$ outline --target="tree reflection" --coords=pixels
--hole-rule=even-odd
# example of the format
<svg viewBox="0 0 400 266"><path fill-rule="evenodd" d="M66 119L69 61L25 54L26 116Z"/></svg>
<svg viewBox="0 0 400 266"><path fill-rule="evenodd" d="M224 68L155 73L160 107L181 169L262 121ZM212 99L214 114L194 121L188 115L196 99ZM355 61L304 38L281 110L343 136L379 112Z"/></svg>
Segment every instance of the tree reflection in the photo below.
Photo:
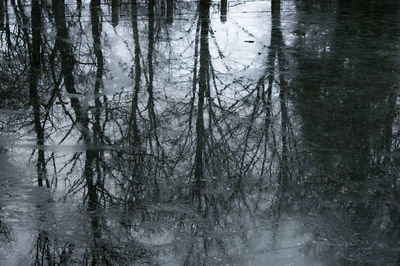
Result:
<svg viewBox="0 0 400 266"><path fill-rule="evenodd" d="M206 138L205 133L204 119L203 114L205 95L207 88L207 82L209 71L209 47L208 43L209 21L209 13L210 3L207 1L201 1L200 4L200 36L200 66L199 73L198 96L198 107L196 121L196 146L194 166L194 176L195 182L193 194L199 205L200 209L202 205L201 192L205 180L204 171L204 151Z"/></svg>
<svg viewBox="0 0 400 266"><path fill-rule="evenodd" d="M167 19L167 23L172 24L174 19L173 15L174 13L174 0L167 0L167 11L166 15Z"/></svg>
<svg viewBox="0 0 400 266"><path fill-rule="evenodd" d="M399 233L396 226L400 222L397 202L400 194L397 173L398 164L397 111L398 58L394 57L398 33L393 27L394 12L382 12L390 7L397 11L399 7L373 1L358 8L357 1L330 1L326 3L296 1L296 10L289 22L285 8L292 3L271 0L271 25L261 34L251 32L251 25L237 23L239 30L255 39L258 57L235 55L238 44L232 44L222 31L232 30L241 2L230 6L231 19L227 20L228 1L199 1L196 5L183 1L130 1L130 14L119 8L120 1L111 0L111 14L102 13L102 4L95 0L86 9L85 2L70 3L54 0L51 5L35 0L29 9L20 1L0 2L1 51L0 77L6 86L0 84L1 108L29 111L31 115L0 122L3 129L30 135L34 129L38 185L52 188L60 198L40 205L36 212L47 215L37 217L38 228L31 260L40 265L77 264L167 264L202 265L229 263L245 264L245 259L254 256L274 257L268 252L281 252L288 238L287 223L302 224L303 234L296 232L302 252L327 264L395 264L400 259L397 254ZM72 208L74 215L62 216L64 206ZM261 3L257 2L246 3L246 9Z"/></svg>
<svg viewBox="0 0 400 266"><path fill-rule="evenodd" d="M41 7L39 1L32 1L32 45L32 51L30 55L31 62L30 63L31 67L30 76L30 100L33 108L35 129L37 137L37 144L42 147L44 143L44 129L41 124L40 103L38 92L38 84L40 75L41 55L41 31L42 27L41 14ZM43 187L43 181L45 179L47 187L49 187L49 183L46 176L46 167L44 155L44 150L39 147L37 163L38 185Z"/></svg>
<svg viewBox="0 0 400 266"><path fill-rule="evenodd" d="M119 0L112 0L112 4L111 2L112 8L112 25L115 27L117 27L119 23L119 8L120 10L119 4Z"/></svg>
<svg viewBox="0 0 400 266"><path fill-rule="evenodd" d="M227 20L228 5L228 1L226 0L221 0L220 6L221 10L221 13L220 18L221 22L226 22Z"/></svg>
<svg viewBox="0 0 400 266"><path fill-rule="evenodd" d="M6 2L2 1L1 0L0 7L0 30L4 30L5 24L5 11L7 8L7 0Z"/></svg>
<svg viewBox="0 0 400 266"><path fill-rule="evenodd" d="M369 44L357 41L357 50L349 50L349 45L355 39L370 34L381 36L381 29L370 24L370 20L362 16L352 20L351 26L346 22L355 12L355 6L349 2L338 1L337 16L344 24L337 24L333 33L333 39L328 51L321 53L314 50L316 57L303 57L298 59L298 75L295 80L299 89L297 105L302 121L302 135L310 153L308 157L312 166L309 179L304 181L304 192L298 191L304 200L303 210L313 210L312 215L307 216L307 221L318 224L314 230L316 244L312 245L319 254L324 254L327 263L340 264L364 263L391 264L398 260L391 249L384 250L377 246L379 235L393 234L392 224L397 223L398 216L389 215L391 207L385 206L385 198L395 197L395 190L388 189L387 185L395 187L388 165L382 162L390 160L384 154L390 154L386 147L392 146L393 110L395 94L393 90L385 89L397 82L394 76L383 74L381 80L369 79L366 86L365 77L369 73L365 67L368 62L375 62L374 55L369 55ZM382 245L394 247L393 237L387 237ZM302 76L305 70L314 72L314 79ZM307 54L307 46L305 42L300 47L302 53ZM354 36L354 30L362 28L370 32L359 32ZM363 10L373 16L377 10L373 11ZM385 252L378 259L375 254ZM329 226L323 226L328 221Z"/></svg>

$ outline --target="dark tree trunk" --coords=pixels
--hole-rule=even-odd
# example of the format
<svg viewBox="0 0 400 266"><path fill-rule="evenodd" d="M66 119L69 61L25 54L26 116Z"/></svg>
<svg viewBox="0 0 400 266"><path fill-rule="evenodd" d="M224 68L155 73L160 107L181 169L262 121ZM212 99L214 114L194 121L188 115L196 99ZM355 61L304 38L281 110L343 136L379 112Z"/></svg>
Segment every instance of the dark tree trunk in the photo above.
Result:
<svg viewBox="0 0 400 266"><path fill-rule="evenodd" d="M197 199L201 206L201 191L203 186L204 180L204 153L206 137L205 134L204 117L203 113L205 97L205 93L207 89L207 82L209 67L209 45L208 41L209 23L209 15L210 1L200 1L200 16L201 24L200 35L201 33L200 42L200 62L199 77L198 100L198 108L196 122L196 136L195 169L194 174L195 182L194 195Z"/></svg>
<svg viewBox="0 0 400 266"><path fill-rule="evenodd" d="M12 44L11 40L10 23L8 9L8 1L5 1L5 8L4 6L5 13L5 25L6 37L8 49L11 49Z"/></svg>
<svg viewBox="0 0 400 266"><path fill-rule="evenodd" d="M57 44L60 51L61 61L61 71L64 78L64 82L67 92L73 94L77 94L74 81L73 70L76 63L71 45L68 41L69 37L68 29L66 25L65 12L65 5L63 0L53 0L53 10L55 15L55 19L57 31ZM94 181L94 173L93 169L95 160L97 156L95 151L89 148L86 152L85 168L83 173L88 191L88 210L96 210L98 202L97 191L97 187ZM91 140L89 132L89 120L87 112L81 105L80 100L76 98L71 98L71 104L75 114L77 123L80 127L83 139L86 145L91 145ZM101 56L100 60L102 65L101 47L98 46L100 38L99 33L98 14L96 22L96 14L93 13L97 7L97 1L92 1L91 4L92 25L95 51L97 59Z"/></svg>
<svg viewBox="0 0 400 266"><path fill-rule="evenodd" d="M154 14L155 10L155 0L149 0L148 7L148 19L149 23L148 30L148 58L149 82L147 87L148 95L148 107L149 113L151 134L154 137L157 147L159 147L159 144L157 130L157 120L155 110L153 87L154 76L153 59L155 36ZM155 200L158 200L159 196L159 190L157 178L155 174L153 174L154 196Z"/></svg>
<svg viewBox="0 0 400 266"><path fill-rule="evenodd" d="M275 58L278 58L279 87L280 91L279 96L280 100L281 118L281 150L280 166L278 178L278 182L283 188L287 185L289 174L288 161L288 153L289 155L288 146L288 117L286 93L286 87L284 75L285 72L284 67L284 53L283 49L285 44L284 43L281 28L281 18L280 14L281 10L281 5L280 0L271 0L271 20L272 18L271 27L272 25L271 34L271 41L269 59L268 59L270 66L269 85L269 89L272 89L272 85L274 78Z"/></svg>
<svg viewBox="0 0 400 266"><path fill-rule="evenodd" d="M228 0L221 0L221 4L220 2L221 7L221 11L220 18L221 22L226 22L227 20L228 4Z"/></svg>
<svg viewBox="0 0 400 266"><path fill-rule="evenodd" d="M149 22L148 29L148 58L149 82L147 87L148 95L149 93L148 104L149 114L150 118L150 122L152 130L155 130L155 118L154 101L153 88L154 72L153 65L154 39L154 13L155 1L153 0L149 0L148 7L148 24Z"/></svg>
<svg viewBox="0 0 400 266"><path fill-rule="evenodd" d="M97 68L95 85L94 89L95 101L95 112L94 116L95 120L94 125L94 140L96 145L96 142L100 142L100 138L102 137L100 122L101 108L101 104L99 95L100 93L100 89L102 85L102 80L104 69L104 62L102 50L101 45L101 33L102 29L101 25L100 10L95 4L92 0L91 7L91 17L92 31L94 50L97 62Z"/></svg>
<svg viewBox="0 0 400 266"><path fill-rule="evenodd" d="M119 23L119 0L112 0L112 25L115 27L117 27Z"/></svg>
<svg viewBox="0 0 400 266"><path fill-rule="evenodd" d="M166 18L167 16L166 22L170 24L172 24L174 19L173 12L174 14L174 0L167 0L167 13Z"/></svg>
<svg viewBox="0 0 400 266"><path fill-rule="evenodd" d="M64 80L65 87L67 92L71 94L78 94L75 88L75 85L73 71L76 61L74 57L71 45L68 40L69 40L69 36L68 29L66 25L65 12L65 7L64 0L53 0L53 11L55 16L55 20L57 32L57 45L60 52L61 60L61 70ZM90 143L90 135L88 129L89 120L88 117L87 112L84 111L80 103L79 99L75 98L71 98L71 105L74 110L78 124L80 127L82 135L86 143Z"/></svg>
<svg viewBox="0 0 400 266"><path fill-rule="evenodd" d="M141 71L140 60L140 48L138 28L137 19L138 19L137 12L137 0L132 0L132 23L133 37L135 44L135 81L134 90L132 98L131 112L130 116L128 134L129 145L132 145L136 147L140 144L140 135L138 126L137 122L138 100L140 88Z"/></svg>
<svg viewBox="0 0 400 266"><path fill-rule="evenodd" d="M8 0L0 0L0 30L3 30L5 25L4 20L5 22L5 7L7 6L6 1Z"/></svg>
<svg viewBox="0 0 400 266"><path fill-rule="evenodd" d="M97 187L94 181L94 172L93 170L94 166L94 162L96 158L96 152L92 150L88 150L86 153L86 158L84 170L84 177L86 181L88 197L88 209L92 211L96 210L97 208L98 202L97 191Z"/></svg>
<svg viewBox="0 0 400 266"><path fill-rule="evenodd" d="M43 187L43 180L46 180L46 185L49 186L46 176L46 166L43 147L44 143L44 129L41 124L40 99L39 100L38 86L40 74L41 50L41 30L42 26L41 15L41 9L40 0L33 0L32 3L31 15L32 31L32 42L30 56L30 101L33 109L34 117L34 125L37 138L38 152L37 168L38 180L38 185Z"/></svg>
<svg viewBox="0 0 400 266"><path fill-rule="evenodd" d="M275 16L273 15L278 15L280 17L281 1L282 0L271 0L271 9L273 17Z"/></svg>

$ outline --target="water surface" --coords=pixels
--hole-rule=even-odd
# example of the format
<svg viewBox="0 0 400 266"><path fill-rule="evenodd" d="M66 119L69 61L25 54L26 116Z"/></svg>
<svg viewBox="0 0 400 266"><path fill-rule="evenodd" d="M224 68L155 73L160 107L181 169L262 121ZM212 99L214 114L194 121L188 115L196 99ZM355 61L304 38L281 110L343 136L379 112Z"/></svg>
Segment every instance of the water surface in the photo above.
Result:
<svg viewBox="0 0 400 266"><path fill-rule="evenodd" d="M400 79L400 3L395 0L365 0L307 1L303 0L241 1L133 1L5 0L0 5L0 265L398 265L400 261L399 93Z"/></svg>

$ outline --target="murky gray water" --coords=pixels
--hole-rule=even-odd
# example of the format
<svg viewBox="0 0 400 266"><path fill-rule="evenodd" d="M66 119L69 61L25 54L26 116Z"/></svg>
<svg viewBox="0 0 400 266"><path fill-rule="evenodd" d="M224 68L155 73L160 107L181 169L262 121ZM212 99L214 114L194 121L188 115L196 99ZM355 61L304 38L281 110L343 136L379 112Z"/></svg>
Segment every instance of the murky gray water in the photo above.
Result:
<svg viewBox="0 0 400 266"><path fill-rule="evenodd" d="M150 0L74 1L4 0L0 5L0 265L400 265L400 160L399 116L400 58L400 2L394 0L278 1L206 1Z"/></svg>

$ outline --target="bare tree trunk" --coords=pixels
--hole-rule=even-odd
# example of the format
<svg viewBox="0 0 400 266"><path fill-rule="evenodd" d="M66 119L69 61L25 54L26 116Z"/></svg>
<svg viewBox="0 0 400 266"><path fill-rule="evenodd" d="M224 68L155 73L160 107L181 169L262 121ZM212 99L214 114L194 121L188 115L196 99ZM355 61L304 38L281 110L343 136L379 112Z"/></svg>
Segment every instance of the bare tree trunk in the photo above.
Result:
<svg viewBox="0 0 400 266"><path fill-rule="evenodd" d="M5 14L4 10L5 12L5 7L7 6L6 1L8 0L0 0L0 30L3 30L5 25L4 23L5 19L5 15L3 14Z"/></svg>
<svg viewBox="0 0 400 266"><path fill-rule="evenodd" d="M100 101L100 89L103 83L102 81L104 69L104 60L101 45L101 34L102 30L101 21L101 10L92 0L90 13L91 15L92 32L94 51L97 62L97 67L95 85L94 89L95 101L93 136L93 141L95 145L104 144L103 134L101 126L101 111L102 105ZM102 176L101 171L97 171L97 182L94 184L94 177L93 168L99 166L99 161L102 156L103 151L88 150L86 154L88 166L90 168L89 179L86 175L88 187L89 204L93 209L98 202L97 191L97 187L102 185ZM88 161L92 159L92 162Z"/></svg>
<svg viewBox="0 0 400 266"><path fill-rule="evenodd" d="M67 93L77 94L73 74L73 69L76 61L75 61L71 45L68 41L69 39L68 29L66 25L65 12L65 5L63 0L53 0L53 7L57 31L57 40L61 58L61 70L66 88ZM94 181L94 176L93 167L96 154L91 148L86 151L86 158L84 172L83 174L85 179L88 190L88 198L89 210L96 210L98 201L96 185ZM71 98L71 104L74 110L77 122L80 127L83 138L86 145L91 145L91 140L89 132L89 120L87 112L81 105L80 100L76 98ZM96 39L96 31L98 34L98 24L94 23L93 27L95 32L94 37ZM91 8L97 8L97 1L92 1ZM95 43L99 41L98 39ZM94 49L100 48L98 47Z"/></svg>
<svg viewBox="0 0 400 266"><path fill-rule="evenodd" d="M128 135L129 145L139 146L140 141L140 136L138 127L137 122L138 100L140 88L141 69L140 62L140 48L138 28L137 19L138 19L137 12L137 0L132 0L132 22L133 36L135 44L135 82L133 95L131 108L131 112L129 122ZM130 139L133 137L133 140Z"/></svg>
<svg viewBox="0 0 400 266"><path fill-rule="evenodd" d="M41 124L40 103L38 89L38 85L40 74L40 69L41 55L40 51L41 47L41 29L42 25L41 16L41 11L40 0L33 0L32 3L31 15L32 29L32 42L30 54L30 99L33 110L34 116L34 125L37 137L38 153L37 167L38 181L38 186L43 186L43 179L46 180L46 185L49 186L46 176L46 166L43 147L44 143L44 129Z"/></svg>
<svg viewBox="0 0 400 266"><path fill-rule="evenodd" d="M172 24L174 19L173 12L174 14L174 0L167 0L167 13L166 18L167 16L166 22L170 24Z"/></svg>
<svg viewBox="0 0 400 266"><path fill-rule="evenodd" d="M156 115L155 110L154 98L153 85L154 77L153 58L155 35L154 15L155 9L155 0L149 0L148 7L148 19L149 23L148 30L148 62L149 78L149 82L147 87L148 97L148 108L149 114L151 135L154 137L157 149L160 147L160 143L159 143L157 130L158 124ZM157 175L154 173L153 172L154 197L157 201L159 197L159 188L157 179Z"/></svg>
<svg viewBox="0 0 400 266"><path fill-rule="evenodd" d="M286 99L286 89L285 80L283 75L284 69L284 55L282 51L284 47L284 43L281 28L281 22L280 18L281 6L280 0L271 0L271 15L272 21L271 40L271 44L270 46L274 55L274 59L277 55L278 59L279 85L280 90L279 99L280 97L281 119L281 141L282 149L280 161L280 168L278 178L278 182L281 186L285 187L287 183L289 174L288 163L288 137L287 139L288 131L288 115ZM271 75L269 81L271 86L273 79L273 75ZM271 64L275 64L272 58L269 60Z"/></svg>
<svg viewBox="0 0 400 266"><path fill-rule="evenodd" d="M280 17L281 1L282 0L271 0L271 10L273 15L278 15Z"/></svg>
<svg viewBox="0 0 400 266"><path fill-rule="evenodd" d="M102 106L100 100L100 89L102 85L102 80L104 69L104 62L102 50L101 45L101 33L102 29L101 25L100 10L95 4L93 0L91 3L91 7L90 14L91 12L92 35L93 39L94 51L96 57L97 63L97 68L95 84L94 90L95 100L95 112L94 116L95 118L94 129L94 133L95 141L98 142L102 137L100 122L101 108Z"/></svg>
<svg viewBox="0 0 400 266"><path fill-rule="evenodd" d="M147 87L147 91L149 95L148 101L148 105L150 124L152 134L156 135L155 131L156 129L156 117L154 107L155 109L154 102L153 88L154 74L153 64L154 38L154 14L155 0L149 0L148 7L148 24L149 22L148 31L148 58L149 82Z"/></svg>
<svg viewBox="0 0 400 266"><path fill-rule="evenodd" d="M71 94L77 94L74 80L73 71L76 61L74 57L71 45L68 41L69 37L68 29L66 25L65 12L65 7L64 0L53 0L53 9L54 13L57 32L57 39L58 47L60 52L61 60L61 71L64 78L64 82L67 92ZM82 107L78 98L71 98L71 105L74 110L78 124L79 124L82 135L86 143L90 143L90 135L88 129L89 119L86 111Z"/></svg>
<svg viewBox="0 0 400 266"><path fill-rule="evenodd" d="M12 45L11 40L10 24L9 20L8 5L8 1L5 1L5 8L4 6L5 14L5 25L6 37L8 48L10 50Z"/></svg>
<svg viewBox="0 0 400 266"><path fill-rule="evenodd" d="M135 79L134 90L132 93L132 100L128 131L128 144L130 149L129 170L131 177L128 184L128 194L126 200L129 201L135 198L136 189L140 184L144 174L143 169L143 164L144 158L142 152L142 142L138 125L138 117L139 109L138 104L141 81L141 77L142 71L140 61L141 51L140 46L138 26L138 11L137 0L132 0L132 9L131 7L132 15L131 17L132 21L132 26L135 51L134 50L135 58L134 67Z"/></svg>
<svg viewBox="0 0 400 266"><path fill-rule="evenodd" d="M94 162L96 158L96 152L90 149L86 151L86 157L84 171L84 177L86 181L88 197L88 209L93 211L97 209L98 201L97 191L97 187L94 181L94 173L93 169L94 165Z"/></svg>
<svg viewBox="0 0 400 266"><path fill-rule="evenodd" d="M221 7L221 11L220 18L221 22L226 22L227 20L228 4L228 0L221 0L221 4L220 2Z"/></svg>
<svg viewBox="0 0 400 266"><path fill-rule="evenodd" d="M82 7L82 0L77 0L77 6L78 18L78 22L81 23Z"/></svg>
<svg viewBox="0 0 400 266"><path fill-rule="evenodd" d="M199 75L198 108L196 122L196 137L195 169L194 174L195 182L194 195L199 202L199 206L201 206L201 191L203 186L204 180L204 153L206 137L205 134L204 118L203 114L205 95L207 88L207 82L209 67L209 45L208 41L209 23L209 11L210 5L209 1L200 1L200 14L201 26L200 35L201 33L200 42L201 43L200 50L200 64Z"/></svg>
<svg viewBox="0 0 400 266"><path fill-rule="evenodd" d="M119 0L112 0L112 23L113 27L117 27L119 23Z"/></svg>

